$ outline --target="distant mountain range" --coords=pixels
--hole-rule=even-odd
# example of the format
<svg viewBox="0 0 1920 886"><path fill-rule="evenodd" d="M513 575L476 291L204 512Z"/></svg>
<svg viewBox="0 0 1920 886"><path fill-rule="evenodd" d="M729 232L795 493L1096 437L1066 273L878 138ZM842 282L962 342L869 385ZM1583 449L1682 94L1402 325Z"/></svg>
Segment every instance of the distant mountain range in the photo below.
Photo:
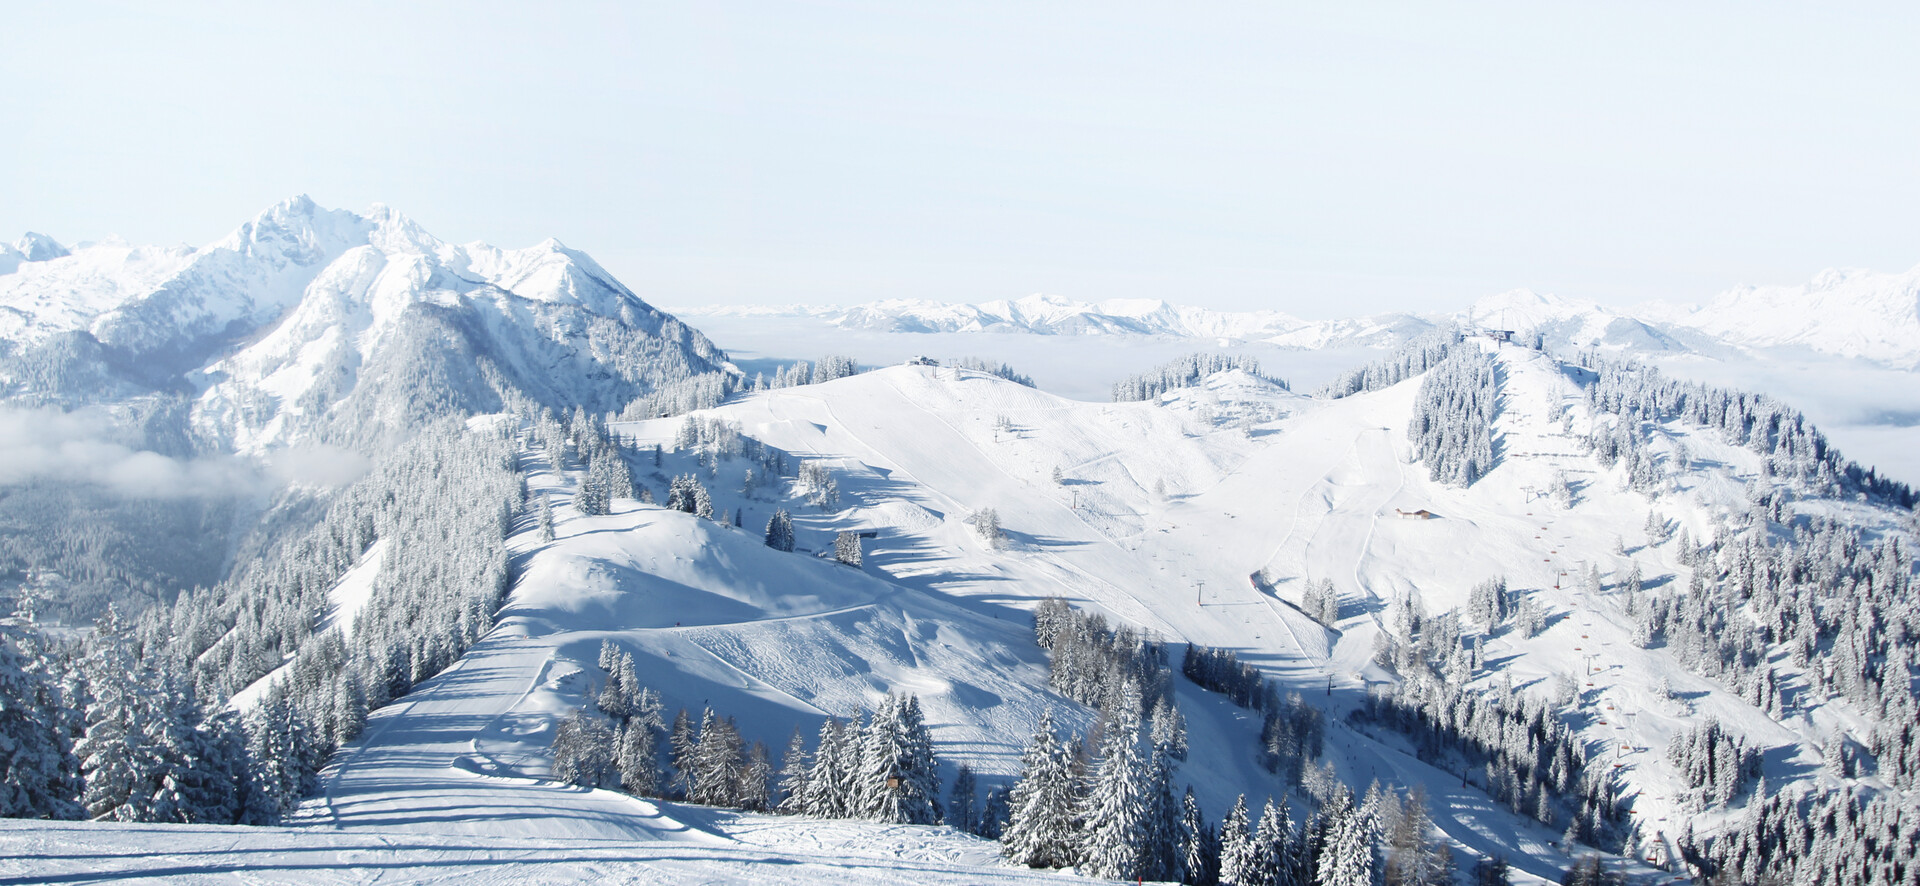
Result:
<svg viewBox="0 0 1920 886"><path fill-rule="evenodd" d="M1448 314L1387 313L1357 318L1311 321L1277 311L1227 312L1140 299L1085 302L1044 295L974 304L948 304L922 300L886 300L848 307L720 307L676 309L684 316L807 316L847 329L915 333L985 332L1048 335L1141 335L1256 342L1303 349L1345 346L1392 347L1444 321L1543 333L1552 344L1640 353L1713 352L1728 349L1798 348L1829 355L1860 358L1898 369L1920 369L1920 267L1900 274L1829 270L1800 287L1748 287L1730 291L1701 306L1654 303L1620 310L1577 299L1518 290L1485 297L1464 310Z"/></svg>
<svg viewBox="0 0 1920 886"><path fill-rule="evenodd" d="M115 242L68 247L40 233L0 246L0 399L18 405L168 402L166 437L191 439L204 450L254 452L306 438L361 446L445 412L488 412L522 399L548 408L616 412L640 399L700 378L717 391L738 377L725 354L700 332L642 300L586 255L551 239L521 250L442 242L391 208L376 206L366 214L326 209L300 196L272 207L205 248L137 247ZM686 317L803 317L844 329L904 333L980 333L1150 337L1299 348L1393 347L1447 321L1542 334L1553 345L1647 355L1807 352L1861 359L1901 370L1920 370L1920 268L1901 274L1829 271L1800 287L1751 287L1728 292L1699 307L1655 303L1624 310L1522 289L1489 296L1458 312L1308 320L1278 311L1229 312L1143 299L1086 302L1045 295L973 304L891 299L849 307L713 307L682 310Z"/></svg>
<svg viewBox="0 0 1920 886"><path fill-rule="evenodd" d="M366 215L321 208L303 196L270 207L223 239L199 249L136 247L115 243L69 248L33 233L0 254L0 389L12 403L77 405L155 396L190 400L191 435L209 449L251 451L304 438L358 444L448 412L491 412L518 398L551 408L615 412L634 399L697 376L732 372L723 353L704 336L641 300L586 255L551 239L521 250L443 243L397 212L377 206Z"/></svg>

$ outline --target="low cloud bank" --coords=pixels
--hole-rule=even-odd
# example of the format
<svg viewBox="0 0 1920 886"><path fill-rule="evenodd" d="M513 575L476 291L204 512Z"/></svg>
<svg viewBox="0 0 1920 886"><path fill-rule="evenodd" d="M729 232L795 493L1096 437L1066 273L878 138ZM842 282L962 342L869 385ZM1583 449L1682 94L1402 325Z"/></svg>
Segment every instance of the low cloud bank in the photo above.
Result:
<svg viewBox="0 0 1920 886"><path fill-rule="evenodd" d="M290 484L333 487L348 483L365 473L369 466L364 456L336 446L306 445L279 452L263 462L227 455L176 458L120 443L111 416L101 410L89 409L65 412L52 408L21 409L0 406L0 486L42 481L98 485L132 498L237 497L265 493Z"/></svg>

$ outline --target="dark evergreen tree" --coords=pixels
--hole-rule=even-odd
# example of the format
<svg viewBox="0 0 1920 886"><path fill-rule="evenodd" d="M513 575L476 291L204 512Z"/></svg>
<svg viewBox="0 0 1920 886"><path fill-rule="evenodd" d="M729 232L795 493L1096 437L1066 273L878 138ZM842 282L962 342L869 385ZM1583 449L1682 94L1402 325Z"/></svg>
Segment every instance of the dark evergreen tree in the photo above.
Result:
<svg viewBox="0 0 1920 886"><path fill-rule="evenodd" d="M615 755L615 735L600 718L586 713L584 709L576 709L556 727L551 747L554 757L552 773L554 780L590 788L614 787L620 783L621 773Z"/></svg>
<svg viewBox="0 0 1920 886"><path fill-rule="evenodd" d="M806 750L804 735L796 725L782 760L780 788L781 798L776 811L787 814L798 814L807 811L805 807L808 787L810 756Z"/></svg>
<svg viewBox="0 0 1920 886"><path fill-rule="evenodd" d="M795 540L792 518L785 509L777 509L769 521L766 529L765 540L766 545L777 550L790 552L794 550Z"/></svg>
<svg viewBox="0 0 1920 886"><path fill-rule="evenodd" d="M976 795L976 780L971 768L962 763L957 770L946 807L946 824L967 833L978 833L980 829Z"/></svg>

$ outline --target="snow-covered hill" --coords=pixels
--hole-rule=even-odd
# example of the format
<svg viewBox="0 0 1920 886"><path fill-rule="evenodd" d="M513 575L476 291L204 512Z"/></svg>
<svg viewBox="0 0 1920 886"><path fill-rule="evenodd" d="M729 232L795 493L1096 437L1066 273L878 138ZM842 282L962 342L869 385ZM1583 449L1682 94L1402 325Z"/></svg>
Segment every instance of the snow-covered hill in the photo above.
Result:
<svg viewBox="0 0 1920 886"><path fill-rule="evenodd" d="M849 307L709 307L681 309L748 363L772 365L827 353L851 353L869 362L894 362L921 354L944 356L976 355L1010 363L1051 392L1084 399L1102 398L1113 380L1196 349L1249 355L1302 390L1310 389L1445 322L1539 334L1549 346L1566 354L1587 349L1651 362L1680 377L1774 395L1806 411L1850 454L1900 477L1920 479L1920 353L1920 268L1903 275L1829 270L1802 287L1750 287L1723 294L1704 307L1660 302L1619 309L1565 296L1516 289L1487 296L1460 310L1309 321L1274 312L1219 312L1152 301L1078 302L1045 295L976 305L897 300ZM1050 336L1044 345L1025 340L1036 333Z"/></svg>
<svg viewBox="0 0 1920 886"><path fill-rule="evenodd" d="M1709 715L1767 752L1765 773L1773 790L1819 781L1820 744L1834 728L1864 728L1844 703L1811 701L1778 718L1678 663L1674 650L1640 647L1620 584L1636 568L1653 594L1679 593L1697 569L1670 536L1647 537L1650 511L1702 540L1746 508L1763 469L1755 453L1676 423L1659 434L1689 460L1654 497L1631 490L1624 465L1603 469L1576 442L1596 420L1583 393L1593 376L1530 349L1495 349L1501 380L1498 465L1468 489L1435 483L1413 459L1406 430L1421 380L1334 401L1312 400L1228 372L1146 403L1081 404L966 370L901 366L822 384L754 394L700 415L832 473L840 500L822 509L804 505L802 489L745 482L753 463L674 447L683 418L617 425L656 495L671 474L700 476L721 518L737 513L743 527L625 500L607 516L583 516L569 505L580 476L532 463L531 491L557 503L553 542L527 523L513 538L525 564L497 628L456 665L374 716L364 737L340 752L296 822L329 831L502 836L534 832L570 839L739 841L742 821L693 808L565 787L545 779L553 728L565 711L589 703L603 678L593 662L604 639L634 653L642 679L675 708L709 706L738 718L745 735L771 743L868 706L887 690L918 693L947 767L964 761L992 779L1008 778L1040 708L1077 709L1045 690L1046 668L1023 611L1054 595L1173 640L1230 649L1330 713L1329 758L1347 782L1423 786L1439 829L1466 859L1499 852L1528 873L1557 880L1560 836L1420 758L1397 733L1344 720L1385 679L1376 658L1414 609L1429 616L1467 605L1472 586L1496 575L1547 616L1543 632L1493 631L1471 686L1488 693L1507 683L1544 700L1563 682L1575 688L1561 715L1630 801L1649 854L1669 859L1685 821L1708 827L1664 749L1678 732ZM1180 771L1215 817L1239 794L1280 796L1288 785L1256 764L1258 718L1181 679L1176 682L1197 763ZM1903 518L1865 503L1806 501L1801 509L1887 532ZM1342 602L1337 630L1325 629L1296 608L1309 581L1330 580ZM860 572L817 556L841 530L873 531ZM799 552L765 547L758 531L777 507L799 514ZM968 521L990 507L1006 529L1004 546L989 545ZM1571 505L1545 495L1562 478L1571 478ZM1606 590L1596 595L1577 578L1595 567ZM655 442L666 450L657 469L645 459Z"/></svg>

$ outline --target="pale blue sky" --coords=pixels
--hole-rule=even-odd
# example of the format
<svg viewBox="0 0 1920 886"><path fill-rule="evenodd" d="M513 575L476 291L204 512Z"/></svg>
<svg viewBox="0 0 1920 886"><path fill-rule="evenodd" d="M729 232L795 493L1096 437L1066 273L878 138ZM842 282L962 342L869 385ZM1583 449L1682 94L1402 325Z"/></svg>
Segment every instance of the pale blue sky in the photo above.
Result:
<svg viewBox="0 0 1920 886"><path fill-rule="evenodd" d="M550 235L590 252L647 298L664 304L850 302L893 296L979 301L1043 291L1076 298L1153 297L1230 309L1273 307L1316 318L1390 309L1453 309L1480 295L1520 286L1613 302L1701 299L1737 283L1798 283L1828 265L1904 270L1920 263L1920 6L1745 3L1472 4L1028 3L639 3L528 8L485 4L9 4L0 15L0 234L36 229L70 242L118 233L133 242L206 243L273 202L303 191L325 205L356 209L384 201L444 238L526 246Z"/></svg>

